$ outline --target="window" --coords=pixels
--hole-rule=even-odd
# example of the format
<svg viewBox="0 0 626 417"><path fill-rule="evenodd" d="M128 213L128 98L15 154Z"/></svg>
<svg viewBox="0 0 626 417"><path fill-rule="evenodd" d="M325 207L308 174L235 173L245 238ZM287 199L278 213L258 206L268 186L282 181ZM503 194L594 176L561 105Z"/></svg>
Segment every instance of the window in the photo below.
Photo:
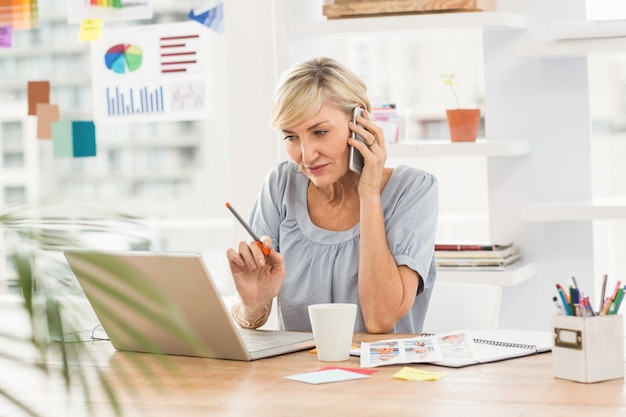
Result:
<svg viewBox="0 0 626 417"><path fill-rule="evenodd" d="M20 168L24 167L24 154L21 152L5 152L3 155L3 163L2 167L6 169L16 168Z"/></svg>
<svg viewBox="0 0 626 417"><path fill-rule="evenodd" d="M15 204L24 203L26 200L26 188L23 186L6 186L4 189L4 200L6 204Z"/></svg>

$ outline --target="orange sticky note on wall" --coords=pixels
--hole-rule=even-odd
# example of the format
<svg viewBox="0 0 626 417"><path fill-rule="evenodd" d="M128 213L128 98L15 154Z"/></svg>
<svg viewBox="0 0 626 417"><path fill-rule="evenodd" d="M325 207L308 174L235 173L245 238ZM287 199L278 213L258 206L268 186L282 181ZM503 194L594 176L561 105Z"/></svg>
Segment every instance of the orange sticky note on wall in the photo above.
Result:
<svg viewBox="0 0 626 417"><path fill-rule="evenodd" d="M59 113L59 106L55 104L43 103L37 103L36 107L37 125L37 139L52 139L52 133L51 126L52 122L59 121L60 116Z"/></svg>
<svg viewBox="0 0 626 417"><path fill-rule="evenodd" d="M27 86L28 102L28 115L36 115L36 103L49 103L50 93L50 81L29 81Z"/></svg>

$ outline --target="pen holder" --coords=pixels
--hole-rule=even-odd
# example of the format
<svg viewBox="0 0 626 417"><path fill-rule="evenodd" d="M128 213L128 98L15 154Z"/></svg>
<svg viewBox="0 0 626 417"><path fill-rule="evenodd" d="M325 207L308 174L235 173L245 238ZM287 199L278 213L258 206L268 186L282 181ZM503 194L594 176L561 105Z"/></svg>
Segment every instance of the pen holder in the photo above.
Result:
<svg viewBox="0 0 626 417"><path fill-rule="evenodd" d="M583 317L560 315L554 315L552 321L554 333L553 348L553 377L586 383L597 382L624 377L624 340L623 319L621 315L614 315Z"/></svg>

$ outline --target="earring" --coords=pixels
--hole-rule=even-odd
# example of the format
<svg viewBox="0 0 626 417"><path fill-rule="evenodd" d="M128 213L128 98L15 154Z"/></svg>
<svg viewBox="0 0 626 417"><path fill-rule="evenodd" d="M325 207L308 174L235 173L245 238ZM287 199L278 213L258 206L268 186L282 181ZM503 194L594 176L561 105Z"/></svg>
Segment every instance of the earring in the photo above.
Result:
<svg viewBox="0 0 626 417"><path fill-rule="evenodd" d="M301 174L302 172L297 164L291 160L290 163L290 167L293 172L297 174Z"/></svg>

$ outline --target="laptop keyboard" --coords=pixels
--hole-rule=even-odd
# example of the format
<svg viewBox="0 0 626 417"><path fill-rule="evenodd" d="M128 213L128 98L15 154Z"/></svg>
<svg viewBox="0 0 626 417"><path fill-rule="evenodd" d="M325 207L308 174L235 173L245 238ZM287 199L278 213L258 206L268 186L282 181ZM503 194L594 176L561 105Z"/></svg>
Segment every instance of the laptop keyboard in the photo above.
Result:
<svg viewBox="0 0 626 417"><path fill-rule="evenodd" d="M256 350L276 343L278 339L275 334L269 333L258 333L254 331L250 331L247 329L241 329L241 334L245 344L250 349Z"/></svg>

